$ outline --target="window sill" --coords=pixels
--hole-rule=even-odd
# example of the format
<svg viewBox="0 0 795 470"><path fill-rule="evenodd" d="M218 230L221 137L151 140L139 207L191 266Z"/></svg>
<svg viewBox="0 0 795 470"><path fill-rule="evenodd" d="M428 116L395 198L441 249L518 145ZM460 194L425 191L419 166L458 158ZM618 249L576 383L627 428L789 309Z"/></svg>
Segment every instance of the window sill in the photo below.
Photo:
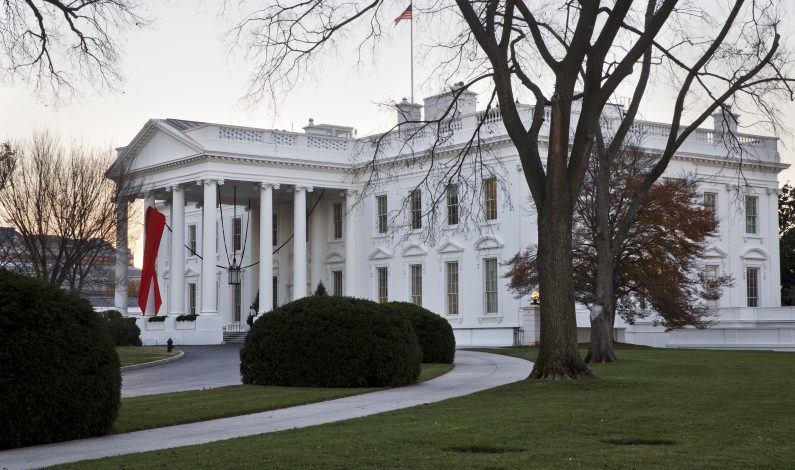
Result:
<svg viewBox="0 0 795 470"><path fill-rule="evenodd" d="M478 317L478 322L482 324L485 323L502 323L503 319L503 316L497 313L487 314Z"/></svg>

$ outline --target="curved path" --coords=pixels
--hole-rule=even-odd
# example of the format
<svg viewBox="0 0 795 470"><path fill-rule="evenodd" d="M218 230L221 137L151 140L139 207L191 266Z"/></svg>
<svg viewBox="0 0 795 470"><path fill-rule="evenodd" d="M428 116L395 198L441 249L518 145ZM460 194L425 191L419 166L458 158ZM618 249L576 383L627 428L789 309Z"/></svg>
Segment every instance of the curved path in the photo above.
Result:
<svg viewBox="0 0 795 470"><path fill-rule="evenodd" d="M130 370L122 372L123 383L122 388L122 397L129 397L219 387L230 385L242 384L239 369L241 344L231 344L215 346L178 346L185 354L181 360L153 367Z"/></svg>
<svg viewBox="0 0 795 470"><path fill-rule="evenodd" d="M455 367L451 372L424 383L312 404L253 414L136 432L5 451L0 453L0 466L12 470L20 468L33 468L76 461L199 444L239 437L254 435L339 421L430 403L461 396L525 379L531 373L532 363L518 358L479 352L458 350L456 354Z"/></svg>

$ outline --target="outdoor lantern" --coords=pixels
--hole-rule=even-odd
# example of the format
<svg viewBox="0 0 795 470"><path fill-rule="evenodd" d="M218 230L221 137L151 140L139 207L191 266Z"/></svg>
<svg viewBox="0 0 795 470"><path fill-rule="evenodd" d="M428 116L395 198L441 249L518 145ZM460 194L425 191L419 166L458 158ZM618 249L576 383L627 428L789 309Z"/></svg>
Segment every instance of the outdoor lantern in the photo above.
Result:
<svg viewBox="0 0 795 470"><path fill-rule="evenodd" d="M531 295L532 304L534 305L538 305L539 303L540 295L537 291L533 291Z"/></svg>
<svg viewBox="0 0 795 470"><path fill-rule="evenodd" d="M228 269L228 285L241 285L241 267L237 263L236 258L233 258L232 262Z"/></svg>

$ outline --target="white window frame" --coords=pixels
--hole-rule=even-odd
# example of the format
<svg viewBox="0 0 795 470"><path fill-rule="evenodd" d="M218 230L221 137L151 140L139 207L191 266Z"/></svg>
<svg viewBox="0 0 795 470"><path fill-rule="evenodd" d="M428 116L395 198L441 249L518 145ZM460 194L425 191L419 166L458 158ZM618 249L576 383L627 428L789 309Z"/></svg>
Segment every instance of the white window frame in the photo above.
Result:
<svg viewBox="0 0 795 470"><path fill-rule="evenodd" d="M344 218L343 205L340 201L333 204L332 209L332 236L334 240L342 240L344 236L344 229L343 220Z"/></svg>
<svg viewBox="0 0 795 470"><path fill-rule="evenodd" d="M336 296L344 296L344 273L342 269L331 269L331 295ZM339 281L339 286L337 286L337 281Z"/></svg>
<svg viewBox="0 0 795 470"><path fill-rule="evenodd" d="M272 246L278 246L279 220L279 215L275 211L272 215Z"/></svg>
<svg viewBox="0 0 795 470"><path fill-rule="evenodd" d="M705 211L711 214L714 220L718 219L717 215L718 205L718 196L717 192L711 191L703 191L703 207ZM708 204L708 199L712 199L711 204Z"/></svg>
<svg viewBox="0 0 795 470"><path fill-rule="evenodd" d="M756 308L761 306L761 275L762 271L761 266L751 265L746 265L744 275L745 281L745 289L746 305L747 307ZM750 279L749 275L752 270L755 274L755 284L754 288L756 292L756 297L751 297L751 287L749 284ZM751 305L753 298L755 305Z"/></svg>
<svg viewBox="0 0 795 470"><path fill-rule="evenodd" d="M759 200L758 196L754 196L746 195L745 198L745 206L744 210L745 214L745 233L751 235L759 235ZM749 211L749 202L753 201L753 211ZM749 222L753 222L753 231L749 231Z"/></svg>
<svg viewBox="0 0 795 470"><path fill-rule="evenodd" d="M237 252L242 250L242 232L243 230L242 217L236 217L232 219L233 231L233 251Z"/></svg>
<svg viewBox="0 0 795 470"><path fill-rule="evenodd" d="M445 260L444 265L445 302L445 315L456 316L460 315L461 298L460 285L461 285L460 274L461 270L460 265L460 261L456 259L457 260ZM455 292L451 292L451 288L452 284L450 279L452 273L451 268L451 264L455 264ZM452 296L455 296L454 309L453 307Z"/></svg>
<svg viewBox="0 0 795 470"><path fill-rule="evenodd" d="M387 194L379 194L375 196L375 227L377 235L384 235L388 233L388 198ZM383 201L383 213L381 210L381 201Z"/></svg>
<svg viewBox="0 0 795 470"><path fill-rule="evenodd" d="M198 253L197 232L197 224L189 224L187 232L188 242L188 246L190 251L188 255L191 256L196 256L196 253Z"/></svg>
<svg viewBox="0 0 795 470"><path fill-rule="evenodd" d="M459 188L459 184L448 184L445 190L447 214L447 226L457 226L460 221L460 209ZM454 204L451 204L451 194L455 196ZM452 217L454 214L454 221L451 221Z"/></svg>
<svg viewBox="0 0 795 470"><path fill-rule="evenodd" d="M197 282L188 282L188 300L187 304L188 308L186 313L190 315L197 313L197 303L198 297Z"/></svg>
<svg viewBox="0 0 795 470"><path fill-rule="evenodd" d="M422 306L423 296L423 279L424 265L420 263L413 263L408 265L408 284L409 302L416 304L414 305ZM419 285L414 284L416 279L419 279Z"/></svg>
<svg viewBox="0 0 795 470"><path fill-rule="evenodd" d="M483 301L484 314L489 315L494 315L499 313L499 308L500 304L499 299L499 264L496 257L485 257L482 262L483 270ZM488 264L493 261L494 265L494 271L493 290L489 290L490 284ZM490 293L494 302L494 310L490 309L489 298Z"/></svg>
<svg viewBox="0 0 795 470"><path fill-rule="evenodd" d="M410 226L412 230L422 230L422 193L420 189L414 189L409 194L410 216Z"/></svg>
<svg viewBox="0 0 795 470"><path fill-rule="evenodd" d="M488 222L494 221L498 219L497 194L497 180L495 176L490 176L492 177L482 179L483 199L483 208L484 220Z"/></svg>
<svg viewBox="0 0 795 470"><path fill-rule="evenodd" d="M388 266L384 265L379 265L374 267L375 269L375 298L378 303L384 303L389 302L389 270ZM384 286L381 283L382 279L381 274L386 274L384 279L386 282ZM382 297L382 288L383 287L384 295Z"/></svg>

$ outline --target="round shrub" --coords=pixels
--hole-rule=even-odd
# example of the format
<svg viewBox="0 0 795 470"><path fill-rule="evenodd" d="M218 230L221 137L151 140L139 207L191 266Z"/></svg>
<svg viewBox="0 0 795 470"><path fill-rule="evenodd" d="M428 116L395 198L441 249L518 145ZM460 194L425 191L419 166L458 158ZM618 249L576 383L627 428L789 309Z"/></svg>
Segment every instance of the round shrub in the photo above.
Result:
<svg viewBox="0 0 795 470"><path fill-rule="evenodd" d="M107 330L112 342L117 346L141 346L142 342L140 338L140 328L138 327L134 318L127 318L123 317L122 313L116 310L107 310L102 312L98 312L98 315L105 320Z"/></svg>
<svg viewBox="0 0 795 470"><path fill-rule="evenodd" d="M117 415L120 403L121 376L118 357L101 318L96 315L88 302L55 287L0 269L0 390L0 424L0 449L4 449L102 435L109 430Z"/></svg>
<svg viewBox="0 0 795 470"><path fill-rule="evenodd" d="M447 320L432 312L415 304L406 302L389 302L387 305L396 312L402 314L411 322L418 339L422 352L422 363L453 363L455 352L455 340L452 328Z"/></svg>
<svg viewBox="0 0 795 470"><path fill-rule="evenodd" d="M420 372L422 354L410 323L407 319L391 312L387 307L368 300L333 296L311 296L286 304L263 316L255 322L247 337L241 352L241 373L244 384L331 387L398 386L415 382Z"/></svg>

